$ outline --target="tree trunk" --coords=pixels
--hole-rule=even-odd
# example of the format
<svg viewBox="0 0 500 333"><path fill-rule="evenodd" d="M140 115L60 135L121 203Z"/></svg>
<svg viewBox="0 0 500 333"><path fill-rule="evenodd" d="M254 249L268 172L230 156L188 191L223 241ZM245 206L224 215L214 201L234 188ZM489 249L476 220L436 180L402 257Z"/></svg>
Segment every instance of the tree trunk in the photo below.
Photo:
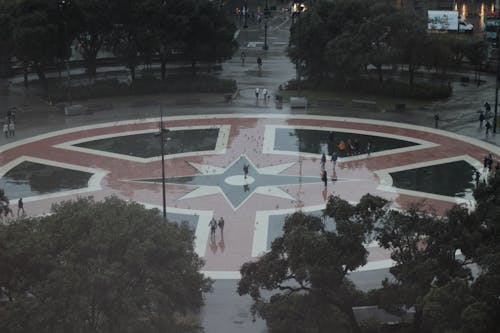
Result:
<svg viewBox="0 0 500 333"><path fill-rule="evenodd" d="M24 84L25 88L28 88L28 66L25 62L23 65L23 70Z"/></svg>
<svg viewBox="0 0 500 333"><path fill-rule="evenodd" d="M194 77L196 74L196 60L192 60L192 64L191 62L192 68L192 73Z"/></svg>
<svg viewBox="0 0 500 333"><path fill-rule="evenodd" d="M409 86L412 87L414 82L414 74L415 68L413 64L409 64L408 70L409 72Z"/></svg>
<svg viewBox="0 0 500 333"><path fill-rule="evenodd" d="M96 57L95 55L93 56L89 56L85 58L85 62L87 73L89 77L89 79L95 78L96 76L97 63L96 62Z"/></svg>
<svg viewBox="0 0 500 333"><path fill-rule="evenodd" d="M160 56L161 66L161 78L164 82L166 75L166 57Z"/></svg>
<svg viewBox="0 0 500 333"><path fill-rule="evenodd" d="M383 82L383 76L382 65L378 65L377 67L378 75L379 82Z"/></svg>
<svg viewBox="0 0 500 333"><path fill-rule="evenodd" d="M132 64L129 66L130 74L133 82L134 81L135 81L136 76L135 74L135 70L136 66Z"/></svg>

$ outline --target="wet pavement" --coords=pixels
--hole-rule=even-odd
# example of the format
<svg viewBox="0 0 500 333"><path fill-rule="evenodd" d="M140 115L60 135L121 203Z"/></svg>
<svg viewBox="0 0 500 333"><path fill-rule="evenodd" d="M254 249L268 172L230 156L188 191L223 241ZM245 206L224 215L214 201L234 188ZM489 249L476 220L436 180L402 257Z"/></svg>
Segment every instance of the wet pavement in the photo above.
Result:
<svg viewBox="0 0 500 333"><path fill-rule="evenodd" d="M217 114L233 114L242 116L263 115L307 115L300 122L263 122L263 126L287 123L296 126L306 124L318 128L325 126L339 128L343 127L342 117L383 120L433 128L434 114L440 113L439 129L436 133L420 131L413 136L440 143L443 148L433 149L430 155L420 151L408 151L403 159L384 155L368 159L364 156L345 161L340 172L347 178L368 180L369 185L362 185L359 191L375 190L378 183L371 170L443 158L453 158L457 155L468 154L479 160L492 147L486 144L500 144L500 135L487 135L479 128L478 111L487 100L493 105L495 88L493 75L482 76L487 81L480 86L459 83L458 77L471 73L457 73L457 81L453 82L454 96L445 101L429 103L416 103L408 100L406 111L396 112L389 108L374 110L354 108L348 98L341 103L334 101L305 109L292 109L288 103L278 104L272 99L255 98L255 87L266 88L273 94L284 82L295 77L295 69L284 53L287 43L289 23L283 18L276 18L269 23L269 51L262 50L263 28L254 26L239 32L238 39L247 56L243 65L238 54L223 65L222 77L235 79L238 83L238 91L232 103L225 103L223 95L204 94L136 96L120 98L107 98L81 102L95 111L82 115L66 118L60 110L30 93L26 94L23 88L4 80L0 82L0 107L2 112L12 106L17 107L17 125L15 138L0 138L1 149L13 148L15 143L29 145L29 141L18 142L40 134L90 124L78 137L71 132L65 141L110 134L97 128L98 124L139 118L139 125L132 130L154 132L155 124L140 125L142 120L158 116L160 102L167 116L196 116L192 123L188 118L178 120L176 126L207 126L203 121ZM254 225L239 225L231 231L231 222L250 218L256 211L238 214L233 210L246 200L254 200L256 205L272 210L277 203L283 207L300 207L315 202L323 202L326 195L320 184L303 184L299 189L294 185L289 187L289 192L272 192L277 201L257 199L243 189L243 180L232 173L220 178L230 190L237 187L245 195L228 205L226 220L229 224L225 235L212 244L196 244L202 251L206 251L207 261L214 271L238 264L237 255L250 257L249 250L241 255L241 247L251 247L249 240L236 237L234 233L252 234ZM190 164L180 158L167 162L167 170L178 170L179 177L207 170L206 165L214 165L213 170L222 172L243 153L248 154L251 162L258 164L251 171L255 174L263 167L295 163L285 174L291 175L303 173L317 176L319 163L315 158L304 159L293 157L256 157L250 147L264 142L264 130L251 124L259 123L258 119L224 120L239 131L232 133L229 144L239 148L229 156L221 155L213 144L199 149L215 151L213 158L186 157ZM154 184L134 184L121 181L143 178L159 173L157 164L151 164L152 169L144 173L134 171L135 163L144 163L133 158L126 160L116 156L108 160L103 155L87 155L58 154L49 136L43 146L34 144L29 148L34 156L59 159L62 166L83 163L82 172L92 172L97 168L116 171L112 176L101 175L101 184L126 197L136 196L143 201L154 196L151 205L158 206L158 187ZM207 332L266 332L263 320L253 322L249 312L250 300L237 296L235 279L217 279L214 288L214 293L207 295L207 304L202 310L202 323ZM185 219L195 228L206 224L203 210L220 209L221 204L205 199L216 194L206 187L202 197L197 197L177 183L169 193L177 198L188 195L190 205L201 207L199 212ZM361 289L366 290L378 286L387 273L387 268L352 273L352 278ZM267 249L270 238L279 234L273 222L259 227L268 235L260 245ZM172 207L171 217L181 219L191 207L179 201L178 207ZM277 143L284 142L285 146L278 148L295 152L302 147L293 140L278 139ZM339 193L349 197L358 184L349 182L339 187ZM373 126L352 121L344 125L362 131L375 130ZM108 148L117 154L134 151L127 142L108 143L110 145L124 145L125 149ZM341 117L335 120L307 122L311 115ZM153 142L138 145L151 152L142 157L150 157L156 154ZM313 154L329 145L326 141L304 151ZM470 137L470 144L464 140L451 144L454 133ZM180 154L196 150L199 144L173 152ZM40 201L40 211L54 199L48 198ZM410 185L409 192L400 197L400 204L412 196ZM373 249L371 256L375 259L387 258ZM10 157L2 152L0 165L4 165ZM259 55L263 60L263 68L259 71L256 60ZM179 105L178 100L191 99L194 103ZM386 133L403 130L387 126ZM269 214L266 221L274 221L276 215ZM96 199L113 192L103 191ZM36 203L26 205L34 210ZM92 157L82 161L82 155ZM291 203L287 195L295 197ZM449 175L454 169L446 168ZM402 170L392 170L391 175Z"/></svg>

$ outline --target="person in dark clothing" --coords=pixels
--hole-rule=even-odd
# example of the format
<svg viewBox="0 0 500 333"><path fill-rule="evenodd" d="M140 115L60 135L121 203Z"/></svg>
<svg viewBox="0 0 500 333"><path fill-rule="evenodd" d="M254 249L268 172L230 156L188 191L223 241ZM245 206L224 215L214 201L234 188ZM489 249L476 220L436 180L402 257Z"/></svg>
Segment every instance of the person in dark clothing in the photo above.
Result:
<svg viewBox="0 0 500 333"><path fill-rule="evenodd" d="M323 182L325 187L327 187L327 174L326 170L322 170L321 173L321 179Z"/></svg>
<svg viewBox="0 0 500 333"><path fill-rule="evenodd" d="M480 129L482 129L484 120L485 120L485 116L483 112L481 112L479 116L479 121Z"/></svg>
<svg viewBox="0 0 500 333"><path fill-rule="evenodd" d="M22 196L18 201L18 208L17 215L19 218L19 214L22 209L23 216L24 214L25 216L24 204L22 198Z"/></svg>

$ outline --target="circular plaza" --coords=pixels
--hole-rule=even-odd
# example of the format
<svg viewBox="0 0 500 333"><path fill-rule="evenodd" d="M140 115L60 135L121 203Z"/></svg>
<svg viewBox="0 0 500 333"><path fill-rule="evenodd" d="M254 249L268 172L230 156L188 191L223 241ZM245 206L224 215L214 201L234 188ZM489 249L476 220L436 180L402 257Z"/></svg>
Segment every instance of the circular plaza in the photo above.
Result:
<svg viewBox="0 0 500 333"><path fill-rule="evenodd" d="M174 222L186 222L196 231L195 250L205 261L204 273L216 279L237 279L241 264L267 251L273 239L280 236L285 217L296 210L321 215L329 195L337 195L354 203L367 193L390 199L393 208L404 208L417 202L440 213L457 203L473 207L474 172L479 169L484 179L488 170L483 168L483 157L491 152L496 161L500 155L498 147L474 139L443 131L405 124L363 119L302 115L220 115L180 116L163 118L164 126L168 131L164 147L166 204L167 218ZM98 200L112 195L142 203L147 207L162 209L162 195L161 144L158 136L159 118L124 121L72 128L48 133L1 146L0 173L0 186L11 200L11 210L16 211L15 203L22 197L28 215L34 216L48 213L52 204L82 196L91 196ZM375 244L366 244L369 251L368 264L361 269L367 271L391 267L390 255ZM209 237L209 222L213 217L225 219L224 235L218 231L215 237ZM327 182L325 187L320 175L322 169L321 156L324 152L328 158L326 164ZM333 151L340 157L335 164L329 159ZM340 142L347 143L347 149L339 149ZM334 221L325 221L334 229ZM248 172L245 178L243 169L246 165Z"/></svg>

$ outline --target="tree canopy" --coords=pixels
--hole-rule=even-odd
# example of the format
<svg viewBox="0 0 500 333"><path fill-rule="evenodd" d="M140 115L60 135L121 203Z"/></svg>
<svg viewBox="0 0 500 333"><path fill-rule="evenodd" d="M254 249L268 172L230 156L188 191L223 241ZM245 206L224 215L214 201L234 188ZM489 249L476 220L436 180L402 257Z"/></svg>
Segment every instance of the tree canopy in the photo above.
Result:
<svg viewBox="0 0 500 333"><path fill-rule="evenodd" d="M189 320L187 315L198 309L203 304L203 293L210 290L212 283L199 272L203 262L193 251L194 233L184 224L165 223L157 210L147 210L139 204L123 201L114 197L95 203L90 197L54 205L50 215L39 218L21 219L7 225L0 225L0 331L8 333L22 332L197 332L200 328L195 320Z"/></svg>
<svg viewBox="0 0 500 333"><path fill-rule="evenodd" d="M367 251L363 245L368 239L374 224L384 213L387 204L385 200L366 195L355 208L338 197L330 197L325 214L334 216L336 221L336 230L331 230L326 227L323 219L299 212L292 214L285 220L283 236L272 241L271 250L256 261L245 263L241 269L242 278L237 286L240 295L249 294L254 301L253 311L267 320L272 332L322 332L334 328L339 332L359 332L360 330L352 309L359 294L348 277L349 273L366 264ZM263 295L261 290L267 290L270 295Z"/></svg>

